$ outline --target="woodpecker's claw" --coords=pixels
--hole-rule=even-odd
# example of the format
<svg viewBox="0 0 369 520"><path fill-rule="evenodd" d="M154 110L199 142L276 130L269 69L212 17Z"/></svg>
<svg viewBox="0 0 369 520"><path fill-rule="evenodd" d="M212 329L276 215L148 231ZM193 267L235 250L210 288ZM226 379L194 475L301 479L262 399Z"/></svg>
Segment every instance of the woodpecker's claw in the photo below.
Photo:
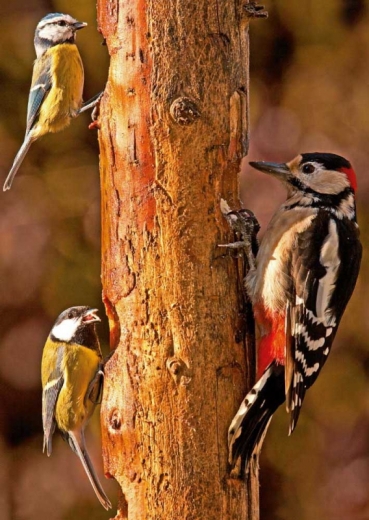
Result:
<svg viewBox="0 0 369 520"><path fill-rule="evenodd" d="M229 225L234 232L237 240L235 242L226 244L219 244L218 247L224 247L232 249L241 249L245 251L246 256L250 270L255 268L255 257L258 249L257 234L260 229L260 226L253 212L247 209L235 210L230 210L227 202L222 199L221 202L221 210Z"/></svg>

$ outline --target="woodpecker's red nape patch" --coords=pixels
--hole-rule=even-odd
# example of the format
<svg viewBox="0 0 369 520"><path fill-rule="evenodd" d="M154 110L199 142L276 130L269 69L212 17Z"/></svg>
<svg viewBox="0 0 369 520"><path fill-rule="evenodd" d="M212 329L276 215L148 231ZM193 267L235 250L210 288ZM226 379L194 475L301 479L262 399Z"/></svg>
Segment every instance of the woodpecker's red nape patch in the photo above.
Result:
<svg viewBox="0 0 369 520"><path fill-rule="evenodd" d="M255 320L260 330L261 336L259 340L257 349L258 357L257 377L259 379L265 370L272 361L275 361L279 364L285 365L285 347L286 343L285 328L285 317L280 314L273 314L266 312L262 305L254 305L254 312Z"/></svg>
<svg viewBox="0 0 369 520"><path fill-rule="evenodd" d="M357 188L357 181L356 174L353 168L351 167L349 168L343 167L338 170L346 174L347 177L354 192L356 192Z"/></svg>

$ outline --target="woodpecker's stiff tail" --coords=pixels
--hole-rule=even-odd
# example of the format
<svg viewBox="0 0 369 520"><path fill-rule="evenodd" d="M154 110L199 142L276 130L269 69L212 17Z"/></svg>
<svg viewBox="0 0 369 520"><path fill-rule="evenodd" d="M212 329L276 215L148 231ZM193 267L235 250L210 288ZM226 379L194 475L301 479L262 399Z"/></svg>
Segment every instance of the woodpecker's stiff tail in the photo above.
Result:
<svg viewBox="0 0 369 520"><path fill-rule="evenodd" d="M229 462L233 468L236 464L237 460L241 456L241 472L244 473L249 460L254 451L259 451L259 444L271 418L275 411L285 400L285 396L284 367L273 362L267 368L262 376L246 396L241 405L230 426L228 433L229 455Z"/></svg>
<svg viewBox="0 0 369 520"><path fill-rule="evenodd" d="M12 167L4 183L3 188L4 192L10 189L15 176L24 159L24 158L28 151L32 143L35 139L29 134L26 136L24 141L14 160Z"/></svg>
<svg viewBox="0 0 369 520"><path fill-rule="evenodd" d="M76 435L71 432L68 432L68 441L72 449L78 456L81 462L88 477L98 499L104 508L108 510L112 508L111 502L105 493L99 480L97 476L92 463L89 457L87 450L85 446L84 436L82 433L82 438L80 444Z"/></svg>

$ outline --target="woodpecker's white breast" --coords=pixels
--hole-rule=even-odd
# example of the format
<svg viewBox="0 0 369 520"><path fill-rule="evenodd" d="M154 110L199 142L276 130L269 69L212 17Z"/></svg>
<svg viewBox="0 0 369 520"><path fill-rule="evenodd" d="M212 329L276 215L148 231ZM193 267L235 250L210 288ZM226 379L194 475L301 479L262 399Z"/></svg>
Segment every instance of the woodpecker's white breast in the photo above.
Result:
<svg viewBox="0 0 369 520"><path fill-rule="evenodd" d="M287 211L283 205L273 217L262 240L256 261L256 270L249 272L246 278L246 285L248 293L254 305L260 303L272 312L283 312L286 305L286 294L288 294L291 281L289 269L290 254L295 243L298 234L304 232L311 224L318 210L310 207L298 207Z"/></svg>

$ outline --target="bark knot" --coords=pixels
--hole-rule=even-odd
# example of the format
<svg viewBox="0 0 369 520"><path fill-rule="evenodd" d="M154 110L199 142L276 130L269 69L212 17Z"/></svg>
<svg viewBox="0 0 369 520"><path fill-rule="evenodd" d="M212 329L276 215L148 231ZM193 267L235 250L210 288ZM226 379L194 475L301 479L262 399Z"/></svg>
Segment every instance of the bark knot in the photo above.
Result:
<svg viewBox="0 0 369 520"><path fill-rule="evenodd" d="M182 96L173 101L170 108L170 113L174 121L178 124L182 126L188 126L194 123L201 115L201 113L196 103L191 99L187 97Z"/></svg>
<svg viewBox="0 0 369 520"><path fill-rule="evenodd" d="M114 408L110 414L109 421L110 428L115 431L120 430L122 424L122 420L120 412L118 409Z"/></svg>
<svg viewBox="0 0 369 520"><path fill-rule="evenodd" d="M166 364L168 370L177 385L187 386L191 380L191 373L188 367L184 361L176 356L167 359Z"/></svg>

